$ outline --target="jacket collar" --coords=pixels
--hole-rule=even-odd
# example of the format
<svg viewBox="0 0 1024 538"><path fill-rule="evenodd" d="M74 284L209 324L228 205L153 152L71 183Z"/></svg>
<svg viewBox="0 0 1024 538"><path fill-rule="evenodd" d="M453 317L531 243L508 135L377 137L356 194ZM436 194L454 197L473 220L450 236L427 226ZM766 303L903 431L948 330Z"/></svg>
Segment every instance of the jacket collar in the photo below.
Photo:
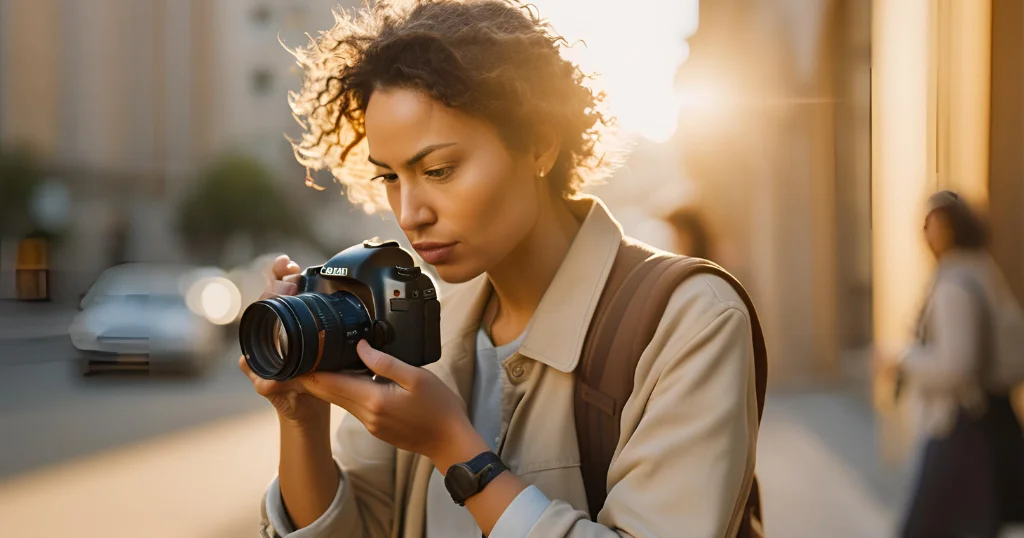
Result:
<svg viewBox="0 0 1024 538"><path fill-rule="evenodd" d="M570 372L576 368L589 325L623 236L621 228L599 198L586 196L568 202L571 210L581 222L581 226L573 240L567 253L537 308L519 353L563 372ZM442 298L443 305L441 325L443 346L460 348L452 352L461 358L474 356L471 346L475 340L467 336L478 329L484 307L491 291L491 286L486 274L454 288Z"/></svg>

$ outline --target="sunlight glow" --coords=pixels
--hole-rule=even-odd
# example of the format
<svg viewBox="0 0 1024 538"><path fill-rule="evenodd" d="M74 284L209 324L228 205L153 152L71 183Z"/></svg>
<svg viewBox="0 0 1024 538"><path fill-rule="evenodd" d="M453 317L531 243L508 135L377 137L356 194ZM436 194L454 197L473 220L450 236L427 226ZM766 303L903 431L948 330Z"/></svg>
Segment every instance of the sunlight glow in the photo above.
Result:
<svg viewBox="0 0 1024 538"><path fill-rule="evenodd" d="M698 0L637 0L627 6L618 0L535 0L535 4L543 17L548 18L556 30L573 46L562 51L565 57L577 63L584 72L601 74L591 85L596 90L606 92L608 106L623 132L639 135L654 142L666 142L675 133L680 103L674 85L676 70L689 56L689 49L685 40L696 31L698 23Z"/></svg>

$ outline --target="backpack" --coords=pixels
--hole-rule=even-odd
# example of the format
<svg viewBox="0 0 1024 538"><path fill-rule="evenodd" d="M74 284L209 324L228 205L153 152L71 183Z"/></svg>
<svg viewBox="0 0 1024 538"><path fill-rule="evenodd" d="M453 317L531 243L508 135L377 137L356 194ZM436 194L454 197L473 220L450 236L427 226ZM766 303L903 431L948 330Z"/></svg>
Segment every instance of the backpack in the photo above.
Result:
<svg viewBox="0 0 1024 538"><path fill-rule="evenodd" d="M730 283L743 300L749 312L753 339L758 416L759 422L763 411L767 375L766 350L762 331L752 302L740 283L720 267L706 260L653 251L625 238L621 244L587 332L577 373L574 408L582 472L591 518L595 519L605 503L607 474L619 438L621 410L632 392L635 372L640 356L651 340L672 294L685 279L698 274L712 274ZM764 537L758 484L755 477L747 498L737 538L757 538Z"/></svg>

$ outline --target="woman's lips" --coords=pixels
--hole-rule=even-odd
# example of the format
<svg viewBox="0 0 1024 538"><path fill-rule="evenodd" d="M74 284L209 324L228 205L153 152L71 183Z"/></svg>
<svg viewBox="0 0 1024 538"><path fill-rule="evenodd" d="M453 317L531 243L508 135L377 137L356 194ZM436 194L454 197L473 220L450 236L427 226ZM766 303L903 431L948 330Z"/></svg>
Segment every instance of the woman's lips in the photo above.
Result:
<svg viewBox="0 0 1024 538"><path fill-rule="evenodd" d="M442 264L449 258L456 243L423 242L412 244L413 247L424 261L432 265Z"/></svg>

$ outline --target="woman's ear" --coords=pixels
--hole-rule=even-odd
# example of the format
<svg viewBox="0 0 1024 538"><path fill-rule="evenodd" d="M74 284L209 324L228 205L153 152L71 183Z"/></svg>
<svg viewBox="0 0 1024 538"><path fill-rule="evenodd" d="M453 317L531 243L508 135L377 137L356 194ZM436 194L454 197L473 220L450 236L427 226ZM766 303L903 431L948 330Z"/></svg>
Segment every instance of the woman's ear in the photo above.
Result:
<svg viewBox="0 0 1024 538"><path fill-rule="evenodd" d="M537 134L536 140L533 150L533 157L537 174L546 176L554 165L561 150L561 140L555 131L549 128L541 128Z"/></svg>

